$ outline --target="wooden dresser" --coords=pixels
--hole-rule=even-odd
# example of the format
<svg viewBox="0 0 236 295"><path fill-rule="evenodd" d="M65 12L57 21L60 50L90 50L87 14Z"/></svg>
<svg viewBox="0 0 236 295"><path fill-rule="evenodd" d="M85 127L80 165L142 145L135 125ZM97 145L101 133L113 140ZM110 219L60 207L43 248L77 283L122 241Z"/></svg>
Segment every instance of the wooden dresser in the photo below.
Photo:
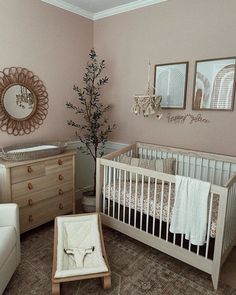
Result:
<svg viewBox="0 0 236 295"><path fill-rule="evenodd" d="M62 154L45 158L35 160L20 162L0 161L0 203L18 203L20 210L20 227L21 233L36 227L53 219L57 216L73 212L75 214L75 157L76 151L68 151Z"/></svg>

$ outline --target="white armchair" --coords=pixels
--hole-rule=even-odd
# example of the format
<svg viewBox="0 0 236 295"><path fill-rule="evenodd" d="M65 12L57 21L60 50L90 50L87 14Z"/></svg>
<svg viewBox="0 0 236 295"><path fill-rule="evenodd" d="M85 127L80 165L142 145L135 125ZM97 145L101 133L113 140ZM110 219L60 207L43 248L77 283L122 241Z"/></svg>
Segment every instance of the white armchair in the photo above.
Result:
<svg viewBox="0 0 236 295"><path fill-rule="evenodd" d="M17 205L12 203L13 204L0 204L0 294L2 294L13 274L20 262L20 241L19 218L19 210Z"/></svg>

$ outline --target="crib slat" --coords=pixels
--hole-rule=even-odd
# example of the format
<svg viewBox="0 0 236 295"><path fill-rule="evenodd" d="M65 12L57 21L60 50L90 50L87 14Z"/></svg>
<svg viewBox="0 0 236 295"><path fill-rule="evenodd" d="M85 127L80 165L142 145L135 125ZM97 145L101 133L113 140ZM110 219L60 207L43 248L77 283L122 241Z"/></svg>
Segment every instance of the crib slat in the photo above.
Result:
<svg viewBox="0 0 236 295"><path fill-rule="evenodd" d="M181 234L181 248L183 248L183 244L184 236L185 235Z"/></svg>
<svg viewBox="0 0 236 295"><path fill-rule="evenodd" d="M229 213L229 221L228 225L229 229L229 245L232 239L233 234L232 227L232 222L233 204L234 188L234 184L231 189L230 196L228 201Z"/></svg>
<svg viewBox="0 0 236 295"><path fill-rule="evenodd" d="M149 218L149 209L150 195L150 177L148 177L148 185L147 200L147 207L146 222L146 232L148 232Z"/></svg>
<svg viewBox="0 0 236 295"><path fill-rule="evenodd" d="M166 241L168 241L169 235L169 229L170 213L170 209L171 193L171 188L172 184L173 183L169 182L169 186L168 197L168 203L167 207L168 205L167 214L167 218L166 233Z"/></svg>
<svg viewBox="0 0 236 295"><path fill-rule="evenodd" d="M197 255L199 255L200 247L198 244L197 249Z"/></svg>
<svg viewBox="0 0 236 295"><path fill-rule="evenodd" d="M113 168L113 219L115 216L115 207L116 199L115 201L116 193L116 168Z"/></svg>
<svg viewBox="0 0 236 295"><path fill-rule="evenodd" d="M221 161L220 175L219 182L220 187L222 184L223 168L223 163L225 162Z"/></svg>
<svg viewBox="0 0 236 295"><path fill-rule="evenodd" d="M110 216L110 208L111 194L111 168L109 165L108 169L109 173L108 174L108 216Z"/></svg>
<svg viewBox="0 0 236 295"><path fill-rule="evenodd" d="M140 219L140 230L142 230L142 226L143 214L143 201L144 187L144 175L142 175L142 179L141 190L141 204Z"/></svg>
<svg viewBox="0 0 236 295"><path fill-rule="evenodd" d="M124 186L123 201L123 222L125 222L125 216L126 202L126 176L127 172L128 171L124 170Z"/></svg>
<svg viewBox="0 0 236 295"><path fill-rule="evenodd" d="M181 175L184 176L184 155L182 155L182 163L181 167L182 167Z"/></svg>
<svg viewBox="0 0 236 295"><path fill-rule="evenodd" d="M231 174L231 163L229 163L229 166L227 176L227 180L230 178Z"/></svg>
<svg viewBox="0 0 236 295"><path fill-rule="evenodd" d="M157 159L157 150L155 150L155 153L154 158Z"/></svg>
<svg viewBox="0 0 236 295"><path fill-rule="evenodd" d="M120 205L121 207L120 203L121 191L121 172L122 174L121 169L119 169L119 177L118 184L119 182L118 187L119 185L118 190L118 220L120 220Z"/></svg>
<svg viewBox="0 0 236 295"><path fill-rule="evenodd" d="M136 228L137 211L137 197L138 183L138 174L136 173L135 188L135 205L134 220L134 227Z"/></svg>
<svg viewBox="0 0 236 295"><path fill-rule="evenodd" d="M160 216L159 231L159 238L161 238L162 224L162 217L163 211L162 213L163 209L163 204L164 188L164 182L162 179L162 184L161 197L161 201L160 212Z"/></svg>
<svg viewBox="0 0 236 295"><path fill-rule="evenodd" d="M207 171L206 176L206 181L209 181L209 159L207 159L207 169L206 167Z"/></svg>
<svg viewBox="0 0 236 295"><path fill-rule="evenodd" d="M107 182L106 176L107 170L107 166L104 166L104 176L103 180L104 178L103 185L103 212L105 215L105 210L106 196L106 180Z"/></svg>
<svg viewBox="0 0 236 295"><path fill-rule="evenodd" d="M130 226L131 216L131 205L132 191L132 172L130 172L130 180L129 195L129 217L128 222Z"/></svg>
<svg viewBox="0 0 236 295"><path fill-rule="evenodd" d="M190 177L190 165L191 167L190 163L191 159L189 155L188 158L188 172L187 176Z"/></svg>
<svg viewBox="0 0 236 295"><path fill-rule="evenodd" d="M210 206L208 220L207 238L206 248L205 257L207 260L209 247L210 236L211 226L212 214L213 198L213 193L211 193L210 196Z"/></svg>
<svg viewBox="0 0 236 295"><path fill-rule="evenodd" d="M195 155L194 160L194 165L193 174L193 178L196 178L197 164L197 158Z"/></svg>
<svg viewBox="0 0 236 295"><path fill-rule="evenodd" d="M190 253L191 251L191 241L189 239L189 248L188 249Z"/></svg>
<svg viewBox="0 0 236 295"><path fill-rule="evenodd" d="M144 158L147 159L147 149L145 147L144 151L145 153L144 154Z"/></svg>
<svg viewBox="0 0 236 295"><path fill-rule="evenodd" d="M213 185L215 182L215 176L216 166L216 162L214 159L214 161L213 164L214 162L213 167L212 180Z"/></svg>
<svg viewBox="0 0 236 295"><path fill-rule="evenodd" d="M154 193L154 204L153 219L153 225L152 234L155 235L155 227L156 211L156 202L157 186L157 179L155 178Z"/></svg>
<svg viewBox="0 0 236 295"><path fill-rule="evenodd" d="M199 173L200 171L199 179L202 180L202 176L203 168L202 170L203 162L203 158L200 158L200 169Z"/></svg>

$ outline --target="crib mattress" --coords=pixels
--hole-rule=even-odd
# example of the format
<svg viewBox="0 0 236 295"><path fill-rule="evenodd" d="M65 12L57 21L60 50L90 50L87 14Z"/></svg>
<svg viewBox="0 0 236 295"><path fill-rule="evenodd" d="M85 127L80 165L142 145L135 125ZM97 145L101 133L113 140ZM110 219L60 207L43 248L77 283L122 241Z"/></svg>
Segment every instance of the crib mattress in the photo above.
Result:
<svg viewBox="0 0 236 295"><path fill-rule="evenodd" d="M163 204L161 204L162 185L157 183L156 204L154 209L154 196L155 184L150 182L150 196L148 202L148 183L144 182L143 195L143 203L141 197L142 187L142 183L140 182L137 183L137 199L135 203L135 182L131 182L131 198L129 198L130 194L130 180L125 183L121 180L120 193L120 199L119 196L119 185L118 181L105 186L105 194L106 198L116 202L129 208L134 209L145 214L149 213L148 214L153 217L155 214L155 218L167 222L168 218L168 209L169 189L169 185L167 184L164 185L163 196ZM216 233L217 215L219 202L218 197L214 197L213 200L211 221L210 232L210 236L215 239ZM172 184L171 188L170 197L170 207L169 222L171 219L174 204L175 194L175 184ZM126 187L126 193L124 197L125 185ZM109 187L110 189L110 195L109 192Z"/></svg>

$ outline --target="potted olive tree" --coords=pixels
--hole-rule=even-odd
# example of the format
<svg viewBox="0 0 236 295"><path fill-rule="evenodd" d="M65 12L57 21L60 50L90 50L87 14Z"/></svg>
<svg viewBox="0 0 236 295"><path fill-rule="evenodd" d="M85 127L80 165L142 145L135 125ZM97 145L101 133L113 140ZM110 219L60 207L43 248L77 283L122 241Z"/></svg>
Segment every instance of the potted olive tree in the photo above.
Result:
<svg viewBox="0 0 236 295"><path fill-rule="evenodd" d="M102 72L105 68L105 61L103 60L99 61L96 53L93 48L90 52L89 57L83 78L84 86L81 88L75 85L73 89L77 94L78 100L78 104L76 105L70 102L66 103L67 108L71 109L78 115L79 123L72 120L67 121L68 125L77 128L76 135L82 144L80 148L81 152L91 156L94 162L93 183L93 190L84 195L82 203L86 212L95 210L96 180L96 157L104 155L104 148L110 134L115 127L116 124L110 125L106 116L107 111L110 109L111 105L104 105L101 101L101 96L100 91L103 86L108 83L108 76L101 77Z"/></svg>

